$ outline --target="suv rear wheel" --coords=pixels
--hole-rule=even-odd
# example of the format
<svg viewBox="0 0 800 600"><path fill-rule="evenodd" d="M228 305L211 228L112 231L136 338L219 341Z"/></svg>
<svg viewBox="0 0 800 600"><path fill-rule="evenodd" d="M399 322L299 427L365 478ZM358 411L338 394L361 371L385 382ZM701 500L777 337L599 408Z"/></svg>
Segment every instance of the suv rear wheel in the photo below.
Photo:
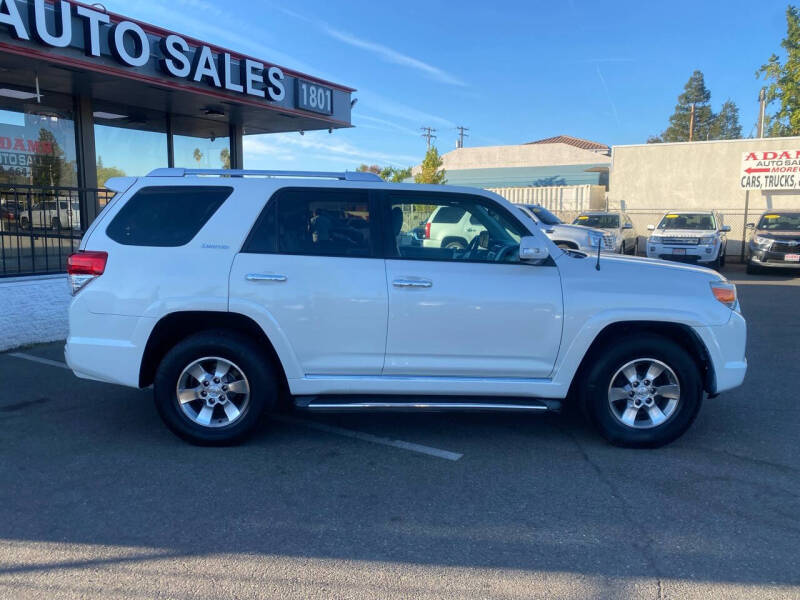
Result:
<svg viewBox="0 0 800 600"><path fill-rule="evenodd" d="M590 367L580 391L580 398L589 416L602 435L613 444L628 447L659 447L680 437L694 421L702 404L703 394L700 372L695 362L685 349L670 339L654 334L625 337L595 356L595 361Z"/></svg>
<svg viewBox="0 0 800 600"><path fill-rule="evenodd" d="M157 370L154 383L154 396L157 409L165 424L176 434L186 440L199 445L226 445L240 442L253 431L265 409L271 409L276 403L278 388L277 379L269 357L254 342L242 335L221 331L196 334L180 342L165 355Z"/></svg>

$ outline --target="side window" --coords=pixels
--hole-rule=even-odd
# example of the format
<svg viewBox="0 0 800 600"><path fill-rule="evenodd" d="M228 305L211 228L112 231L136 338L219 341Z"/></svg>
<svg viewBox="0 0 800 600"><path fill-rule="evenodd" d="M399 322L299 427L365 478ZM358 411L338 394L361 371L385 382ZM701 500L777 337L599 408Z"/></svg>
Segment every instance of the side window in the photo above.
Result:
<svg viewBox="0 0 800 600"><path fill-rule="evenodd" d="M301 255L359 257L369 257L373 255L369 195L366 190L338 190L313 188L295 189L278 190L269 201L255 225L243 248L245 253L279 253Z"/></svg>
<svg viewBox="0 0 800 600"><path fill-rule="evenodd" d="M108 237L117 242L125 245L159 247L177 247L189 243L234 190L230 187L214 186L167 186L143 188L136 192L119 211L105 230Z"/></svg>
<svg viewBox="0 0 800 600"><path fill-rule="evenodd" d="M389 224L392 230L386 232L385 237L389 241L388 256L402 259L510 263L519 261L518 251L520 238L526 234L524 228L504 210L485 199L475 196L438 193L434 194L406 193L397 192L389 195Z"/></svg>

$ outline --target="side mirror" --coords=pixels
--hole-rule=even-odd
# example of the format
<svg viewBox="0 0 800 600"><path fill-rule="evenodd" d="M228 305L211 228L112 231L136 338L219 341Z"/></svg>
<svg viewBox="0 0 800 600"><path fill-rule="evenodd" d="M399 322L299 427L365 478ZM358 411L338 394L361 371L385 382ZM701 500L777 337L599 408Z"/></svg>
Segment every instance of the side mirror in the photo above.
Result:
<svg viewBox="0 0 800 600"><path fill-rule="evenodd" d="M647 227L647 228L649 231L653 231L655 230L655 226L653 224L649 224Z"/></svg>
<svg viewBox="0 0 800 600"><path fill-rule="evenodd" d="M622 228L626 230L633 229L633 225L630 223L625 223Z"/></svg>
<svg viewBox="0 0 800 600"><path fill-rule="evenodd" d="M746 229L755 229L755 223L750 222L752 223L746 223Z"/></svg>
<svg viewBox="0 0 800 600"><path fill-rule="evenodd" d="M534 236L525 236L520 239L519 252L520 261L538 263L547 259L550 255L549 248L545 243Z"/></svg>
<svg viewBox="0 0 800 600"><path fill-rule="evenodd" d="M548 227L544 229L544 232L549 235L554 233L555 231L555 229L551 227Z"/></svg>
<svg viewBox="0 0 800 600"><path fill-rule="evenodd" d="M729 225L724 225L721 229L722 232L730 232L731 230L731 226Z"/></svg>

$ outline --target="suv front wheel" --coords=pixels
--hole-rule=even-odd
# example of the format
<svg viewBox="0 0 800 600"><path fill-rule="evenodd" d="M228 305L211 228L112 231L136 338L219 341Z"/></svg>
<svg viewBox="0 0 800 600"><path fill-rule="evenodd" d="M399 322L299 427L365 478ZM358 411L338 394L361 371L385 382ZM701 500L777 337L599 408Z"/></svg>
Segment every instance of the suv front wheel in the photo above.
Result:
<svg viewBox="0 0 800 600"><path fill-rule="evenodd" d="M275 406L278 390L278 383L270 359L260 347L247 337L232 332L212 331L194 335L180 342L165 355L157 370L154 383L154 396L157 409L165 424L176 434L187 441L200 445L224 445L238 443L250 434L258 424L264 411Z"/></svg>
<svg viewBox="0 0 800 600"><path fill-rule="evenodd" d="M660 447L680 437L693 424L702 403L703 391L699 367L685 349L671 339L655 334L642 334L621 339L594 356L594 362L590 366L580 390L580 399L592 421L606 439L616 445L628 447Z"/></svg>

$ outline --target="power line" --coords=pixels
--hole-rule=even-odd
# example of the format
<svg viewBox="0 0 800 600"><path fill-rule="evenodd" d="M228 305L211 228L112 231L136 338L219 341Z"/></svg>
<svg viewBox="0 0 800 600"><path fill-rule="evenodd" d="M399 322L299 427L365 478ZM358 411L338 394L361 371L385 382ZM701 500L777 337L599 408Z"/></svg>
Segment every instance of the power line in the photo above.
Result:
<svg viewBox="0 0 800 600"><path fill-rule="evenodd" d="M459 136L456 147L459 148L464 148L464 138L470 136L466 133L470 129L463 126L458 126L455 128L459 131Z"/></svg>
<svg viewBox="0 0 800 600"><path fill-rule="evenodd" d="M438 138L434 134L437 130L433 128L429 127L420 127L423 132L421 136L426 139L427 149L429 150L431 147L431 140Z"/></svg>

